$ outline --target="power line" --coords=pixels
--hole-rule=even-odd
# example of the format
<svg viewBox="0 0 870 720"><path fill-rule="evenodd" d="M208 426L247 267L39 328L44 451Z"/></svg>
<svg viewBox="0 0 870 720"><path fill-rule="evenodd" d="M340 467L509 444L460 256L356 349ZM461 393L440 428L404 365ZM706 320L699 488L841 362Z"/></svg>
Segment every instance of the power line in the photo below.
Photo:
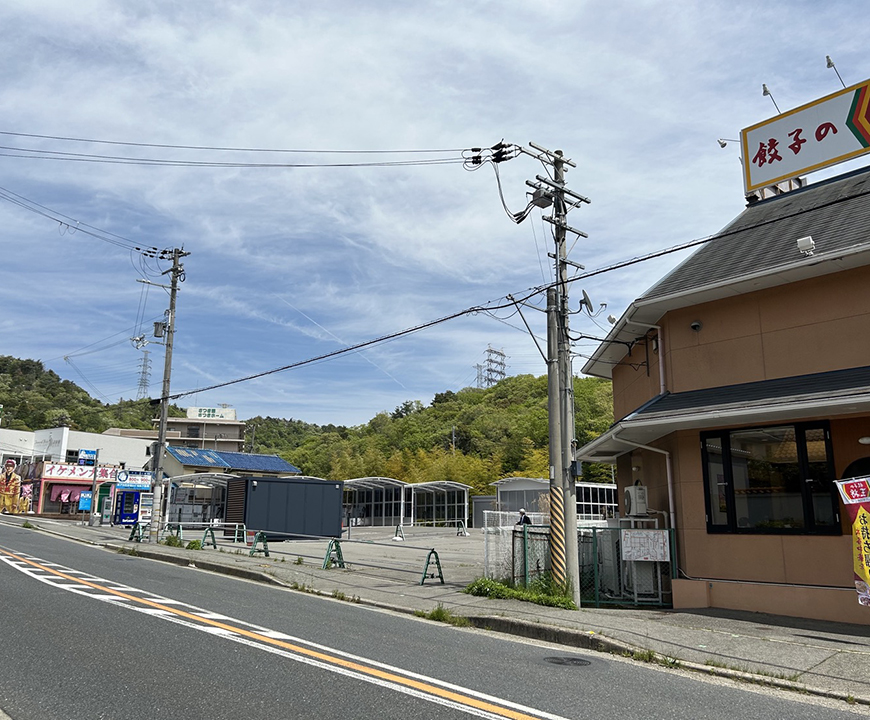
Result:
<svg viewBox="0 0 870 720"><path fill-rule="evenodd" d="M64 232L75 233L80 232L113 245L139 253L143 256L157 259L169 257L169 250L161 250L154 246L146 247L137 245L134 241L119 235L101 229L70 217L60 212L43 205L5 188L0 187L0 199L4 200L57 223Z"/></svg>
<svg viewBox="0 0 870 720"><path fill-rule="evenodd" d="M318 168L392 167L409 167L433 165L463 164L467 161L462 157L435 158L420 160L403 160L372 162L313 163L267 163L181 160L154 158L139 158L124 156L115 156L20 148L0 146L0 149L19 152L0 152L0 157L77 162L125 165L180 167L225 168L277 168L281 169Z"/></svg>
<svg viewBox="0 0 870 720"><path fill-rule="evenodd" d="M0 135L64 141L137 147L172 149L221 151L264 153L326 154L428 154L454 152L465 152L464 148L428 149L352 150L324 149L285 149L216 146L198 145L182 145L93 139L6 131L0 131Z"/></svg>

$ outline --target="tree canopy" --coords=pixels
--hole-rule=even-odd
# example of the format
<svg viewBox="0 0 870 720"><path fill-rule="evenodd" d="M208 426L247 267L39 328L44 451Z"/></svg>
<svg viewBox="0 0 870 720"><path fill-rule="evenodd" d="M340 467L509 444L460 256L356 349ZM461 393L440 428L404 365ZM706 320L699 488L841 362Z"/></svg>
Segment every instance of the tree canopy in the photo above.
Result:
<svg viewBox="0 0 870 720"><path fill-rule="evenodd" d="M365 424L352 427L312 424L300 420L256 416L246 421L246 451L278 455L300 468L304 474L338 480L370 476L385 476L412 482L453 480L471 485L476 493L492 494L491 482L506 476L549 477L547 376L516 375L485 389L473 388L437 393L427 407L418 400L407 400L390 412L380 412ZM101 433L110 427L150 429L159 410L148 400L122 400L115 404L102 404L74 383L61 379L37 361L0 356L0 402L3 406L2 426L26 431L67 425L76 430ZM610 382L595 378L574 378L576 434L578 444L584 444L604 432L612 422L612 396ZM609 480L609 469L598 465L584 465L583 479L589 481ZM170 414L184 417L184 410L170 405Z"/></svg>

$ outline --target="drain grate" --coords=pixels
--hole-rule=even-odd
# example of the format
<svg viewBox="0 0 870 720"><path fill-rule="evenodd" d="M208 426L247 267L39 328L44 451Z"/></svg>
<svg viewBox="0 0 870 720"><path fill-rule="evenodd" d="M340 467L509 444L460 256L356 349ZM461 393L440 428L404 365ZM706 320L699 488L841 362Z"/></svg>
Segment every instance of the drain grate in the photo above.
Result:
<svg viewBox="0 0 870 720"><path fill-rule="evenodd" d="M574 657L547 657L543 659L549 663L557 665L581 667L584 666L589 666L591 662L582 658Z"/></svg>

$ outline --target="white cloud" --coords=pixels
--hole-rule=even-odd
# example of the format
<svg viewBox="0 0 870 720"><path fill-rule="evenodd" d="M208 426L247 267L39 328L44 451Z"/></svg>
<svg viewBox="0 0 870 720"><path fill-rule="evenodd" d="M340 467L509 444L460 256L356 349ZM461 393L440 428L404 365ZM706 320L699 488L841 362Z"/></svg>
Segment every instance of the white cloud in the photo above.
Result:
<svg viewBox="0 0 870 720"><path fill-rule="evenodd" d="M658 2L424 3L148 2L129 4L84 0L75 4L37 0L0 7L5 42L0 49L0 130L130 142L313 150L460 149L506 141L561 149L578 164L567 176L570 187L594 201L571 214L570 223L591 236L578 242L571 257L591 270L714 233L743 207L737 146L720 149L715 141L775 112L760 86L767 82L781 108L797 106L840 87L823 58L829 53L850 84L869 75L850 3L720 2L669 4ZM75 218L151 247L186 247L186 276L179 298L173 389L186 390L267 370L409 327L543 283L550 275L548 228L534 217L518 228L505 216L490 167L468 174L459 165L401 168L174 168L1 157L3 186ZM167 263L142 268L124 249L84 236L60 236L57 223L0 202L5 269L16 281L0 290L5 353L45 359L62 376L81 381L60 358L92 342L121 337L164 313L166 294L152 287L141 309L143 272L157 283ZM270 413L319 422L358 423L387 408L472 382L487 345L506 350L511 372L545 372L533 342L516 315L503 322L479 314L311 367L202 394L196 402L234 402L241 416ZM207 161L328 162L383 160L385 156L233 153L78 143L5 135L0 140L6 147ZM616 315L686 255L682 253L576 283ZM136 389L141 352L124 343L77 359L76 364L107 396ZM525 206L526 181L544 169L524 155L499 167L506 202L512 212ZM604 334L592 321L575 315L577 332ZM543 314L528 310L527 319L543 338ZM160 374L159 346L151 346L154 376Z"/></svg>

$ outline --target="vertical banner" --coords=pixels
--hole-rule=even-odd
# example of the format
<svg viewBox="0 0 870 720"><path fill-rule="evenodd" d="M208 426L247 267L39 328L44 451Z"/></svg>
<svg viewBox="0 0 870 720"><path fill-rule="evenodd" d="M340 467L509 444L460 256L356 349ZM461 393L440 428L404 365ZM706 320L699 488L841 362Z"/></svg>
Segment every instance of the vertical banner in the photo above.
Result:
<svg viewBox="0 0 870 720"><path fill-rule="evenodd" d="M855 578L855 585L858 595L858 601L861 605L870 606L870 477L848 479L837 483L843 501L846 506L852 526L853 567Z"/></svg>

